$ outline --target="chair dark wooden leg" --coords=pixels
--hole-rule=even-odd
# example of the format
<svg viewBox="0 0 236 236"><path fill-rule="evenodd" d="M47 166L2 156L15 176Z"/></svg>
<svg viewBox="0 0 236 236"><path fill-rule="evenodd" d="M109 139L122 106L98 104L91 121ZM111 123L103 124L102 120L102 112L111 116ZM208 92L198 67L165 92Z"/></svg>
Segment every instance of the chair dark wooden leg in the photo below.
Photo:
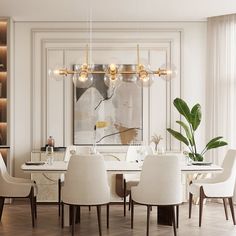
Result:
<svg viewBox="0 0 236 236"><path fill-rule="evenodd" d="M174 232L174 236L176 236L176 228L175 213L175 206L170 206L171 208L171 215L173 228Z"/></svg>
<svg viewBox="0 0 236 236"><path fill-rule="evenodd" d="M75 226L75 207L73 204L71 207L71 222L72 236L74 236Z"/></svg>
<svg viewBox="0 0 236 236"><path fill-rule="evenodd" d="M131 203L132 195L131 197L131 192L130 190L129 203L129 212L131 209Z"/></svg>
<svg viewBox="0 0 236 236"><path fill-rule="evenodd" d="M134 215L134 202L131 198L131 229L133 229Z"/></svg>
<svg viewBox="0 0 236 236"><path fill-rule="evenodd" d="M69 205L69 224L72 225L72 205Z"/></svg>
<svg viewBox="0 0 236 236"><path fill-rule="evenodd" d="M229 203L232 217L233 221L233 224L236 225L235 216L234 212L234 208L232 198L231 196L230 198L228 198Z"/></svg>
<svg viewBox="0 0 236 236"><path fill-rule="evenodd" d="M62 212L60 213L62 213L61 222L61 227L64 228L64 204L65 203L61 202L61 208Z"/></svg>
<svg viewBox="0 0 236 236"><path fill-rule="evenodd" d="M89 213L91 210L91 206L89 206Z"/></svg>
<svg viewBox="0 0 236 236"><path fill-rule="evenodd" d="M31 187L31 190L29 195L31 207L31 211L32 223L32 227L35 227L35 211L34 213L35 209L35 206L34 201L35 203L34 194L34 189L35 188Z"/></svg>
<svg viewBox="0 0 236 236"><path fill-rule="evenodd" d="M123 182L124 186L124 216L126 216L126 182L125 178Z"/></svg>
<svg viewBox="0 0 236 236"><path fill-rule="evenodd" d="M58 182L58 214L60 218L61 212L61 180L59 177Z"/></svg>
<svg viewBox="0 0 236 236"><path fill-rule="evenodd" d="M99 232L99 236L102 236L101 221L101 207L99 204L97 207L97 214L98 222Z"/></svg>
<svg viewBox="0 0 236 236"><path fill-rule="evenodd" d="M0 222L1 220L3 211L5 198L4 197L0 197Z"/></svg>
<svg viewBox="0 0 236 236"><path fill-rule="evenodd" d="M202 219L203 206L204 196L205 196L204 193L202 186L200 188L199 206L199 227L201 227Z"/></svg>
<svg viewBox="0 0 236 236"><path fill-rule="evenodd" d="M192 203L193 195L192 193L189 193L189 218L191 218L192 207Z"/></svg>
<svg viewBox="0 0 236 236"><path fill-rule="evenodd" d="M106 206L107 220L107 230L109 227L109 202Z"/></svg>
<svg viewBox="0 0 236 236"><path fill-rule="evenodd" d="M35 219L37 219L37 197L35 195L34 199L34 203L35 209L34 208L35 214Z"/></svg>
<svg viewBox="0 0 236 236"><path fill-rule="evenodd" d="M179 205L176 205L176 227L179 228Z"/></svg>
<svg viewBox="0 0 236 236"><path fill-rule="evenodd" d="M158 205L157 207L157 225L158 223Z"/></svg>
<svg viewBox="0 0 236 236"><path fill-rule="evenodd" d="M150 217L150 210L151 206L149 205L147 205L147 227L146 236L149 236L149 231Z"/></svg>
<svg viewBox="0 0 236 236"><path fill-rule="evenodd" d="M80 223L81 217L81 211L80 206L77 206L76 209L76 216L75 223Z"/></svg>
<svg viewBox="0 0 236 236"><path fill-rule="evenodd" d="M226 198L223 198L223 202L225 214L226 220L228 220L228 214L227 207L227 203Z"/></svg>

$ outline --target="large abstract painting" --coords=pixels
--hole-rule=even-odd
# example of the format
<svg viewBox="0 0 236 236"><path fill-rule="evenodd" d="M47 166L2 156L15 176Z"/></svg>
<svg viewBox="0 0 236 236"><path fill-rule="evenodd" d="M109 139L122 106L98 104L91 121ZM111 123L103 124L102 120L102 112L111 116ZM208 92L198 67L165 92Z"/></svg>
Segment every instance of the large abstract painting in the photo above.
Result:
<svg viewBox="0 0 236 236"><path fill-rule="evenodd" d="M135 83L133 83L133 79L128 76L124 77L121 83L114 87L108 87L104 82L104 74L94 74L93 84L88 88L78 88L74 87L74 145L86 145L93 144L95 140L98 145L126 145L142 141L143 125L142 115L143 111L142 98L142 88ZM99 70L102 65L95 65L95 68ZM97 125L96 132L95 129L96 124L103 124L101 125Z"/></svg>

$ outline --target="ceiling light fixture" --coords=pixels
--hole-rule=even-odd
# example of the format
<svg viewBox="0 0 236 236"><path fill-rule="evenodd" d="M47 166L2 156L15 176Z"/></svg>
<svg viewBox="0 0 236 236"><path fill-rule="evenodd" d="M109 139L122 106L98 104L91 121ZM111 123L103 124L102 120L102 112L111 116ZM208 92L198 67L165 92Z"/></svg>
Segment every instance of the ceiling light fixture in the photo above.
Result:
<svg viewBox="0 0 236 236"><path fill-rule="evenodd" d="M79 88L86 88L91 87L94 81L93 76L95 74L104 74L104 81L107 87L113 87L118 85L122 80L125 75L131 75L136 77L136 79L130 82L137 82L137 84L143 87L147 87L151 85L153 81L155 76L168 79L172 78L177 74L173 72L173 68L159 68L156 70L151 70L146 66L140 63L139 54L139 45L137 45L137 63L135 66L135 70L133 67L126 65L117 65L115 64L103 65L102 70L96 70L87 62L89 61L88 54L88 46L87 44L86 49L85 63L81 65L77 66L72 70L65 68L61 68L57 67L49 71L50 77L57 80L60 78L67 78L72 74L73 81L75 86Z"/></svg>

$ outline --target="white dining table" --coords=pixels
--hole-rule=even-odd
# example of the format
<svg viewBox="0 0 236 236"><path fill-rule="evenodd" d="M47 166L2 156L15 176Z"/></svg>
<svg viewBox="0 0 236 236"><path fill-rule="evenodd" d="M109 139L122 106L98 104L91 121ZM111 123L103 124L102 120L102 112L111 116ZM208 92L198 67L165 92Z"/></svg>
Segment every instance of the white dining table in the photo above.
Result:
<svg viewBox="0 0 236 236"><path fill-rule="evenodd" d="M42 163L40 166L39 163L34 163L37 164L31 163L31 165L22 164L21 168L24 172L33 173L66 173L68 166L68 162L60 161L54 161L52 165L46 164L48 163ZM105 161L106 169L108 172L117 173L123 174L133 172L140 172L142 169L142 162L137 163L137 162L115 161ZM223 169L219 166L214 164L208 165L188 165L184 162L182 162L181 165L181 171L187 173L204 173L219 172Z"/></svg>
<svg viewBox="0 0 236 236"><path fill-rule="evenodd" d="M55 161L50 165L46 163L30 163L31 165L22 164L21 168L24 172L29 173L66 173L66 172L68 168L68 162L62 161ZM142 169L142 166L143 162L137 162L115 161L105 161L106 169L109 175L110 174L119 174L136 173L140 173ZM188 174L195 173L201 174L208 173L214 173L222 171L221 167L213 164L209 165L187 165L186 162L182 162L181 167L181 172L184 173ZM64 215L65 213L64 222L64 226L69 226L69 207L65 206Z"/></svg>

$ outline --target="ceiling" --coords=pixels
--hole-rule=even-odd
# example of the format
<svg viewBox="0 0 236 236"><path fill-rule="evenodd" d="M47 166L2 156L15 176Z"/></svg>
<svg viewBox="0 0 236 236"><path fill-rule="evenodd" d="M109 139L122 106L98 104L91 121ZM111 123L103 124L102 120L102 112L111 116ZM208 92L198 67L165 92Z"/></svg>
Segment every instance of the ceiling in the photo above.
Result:
<svg viewBox="0 0 236 236"><path fill-rule="evenodd" d="M141 0L121 0L117 1L111 0L19 0L0 0L0 16L9 16L18 21L87 21L91 19L94 21L204 21L207 17L214 16L236 13L236 4L235 0Z"/></svg>

